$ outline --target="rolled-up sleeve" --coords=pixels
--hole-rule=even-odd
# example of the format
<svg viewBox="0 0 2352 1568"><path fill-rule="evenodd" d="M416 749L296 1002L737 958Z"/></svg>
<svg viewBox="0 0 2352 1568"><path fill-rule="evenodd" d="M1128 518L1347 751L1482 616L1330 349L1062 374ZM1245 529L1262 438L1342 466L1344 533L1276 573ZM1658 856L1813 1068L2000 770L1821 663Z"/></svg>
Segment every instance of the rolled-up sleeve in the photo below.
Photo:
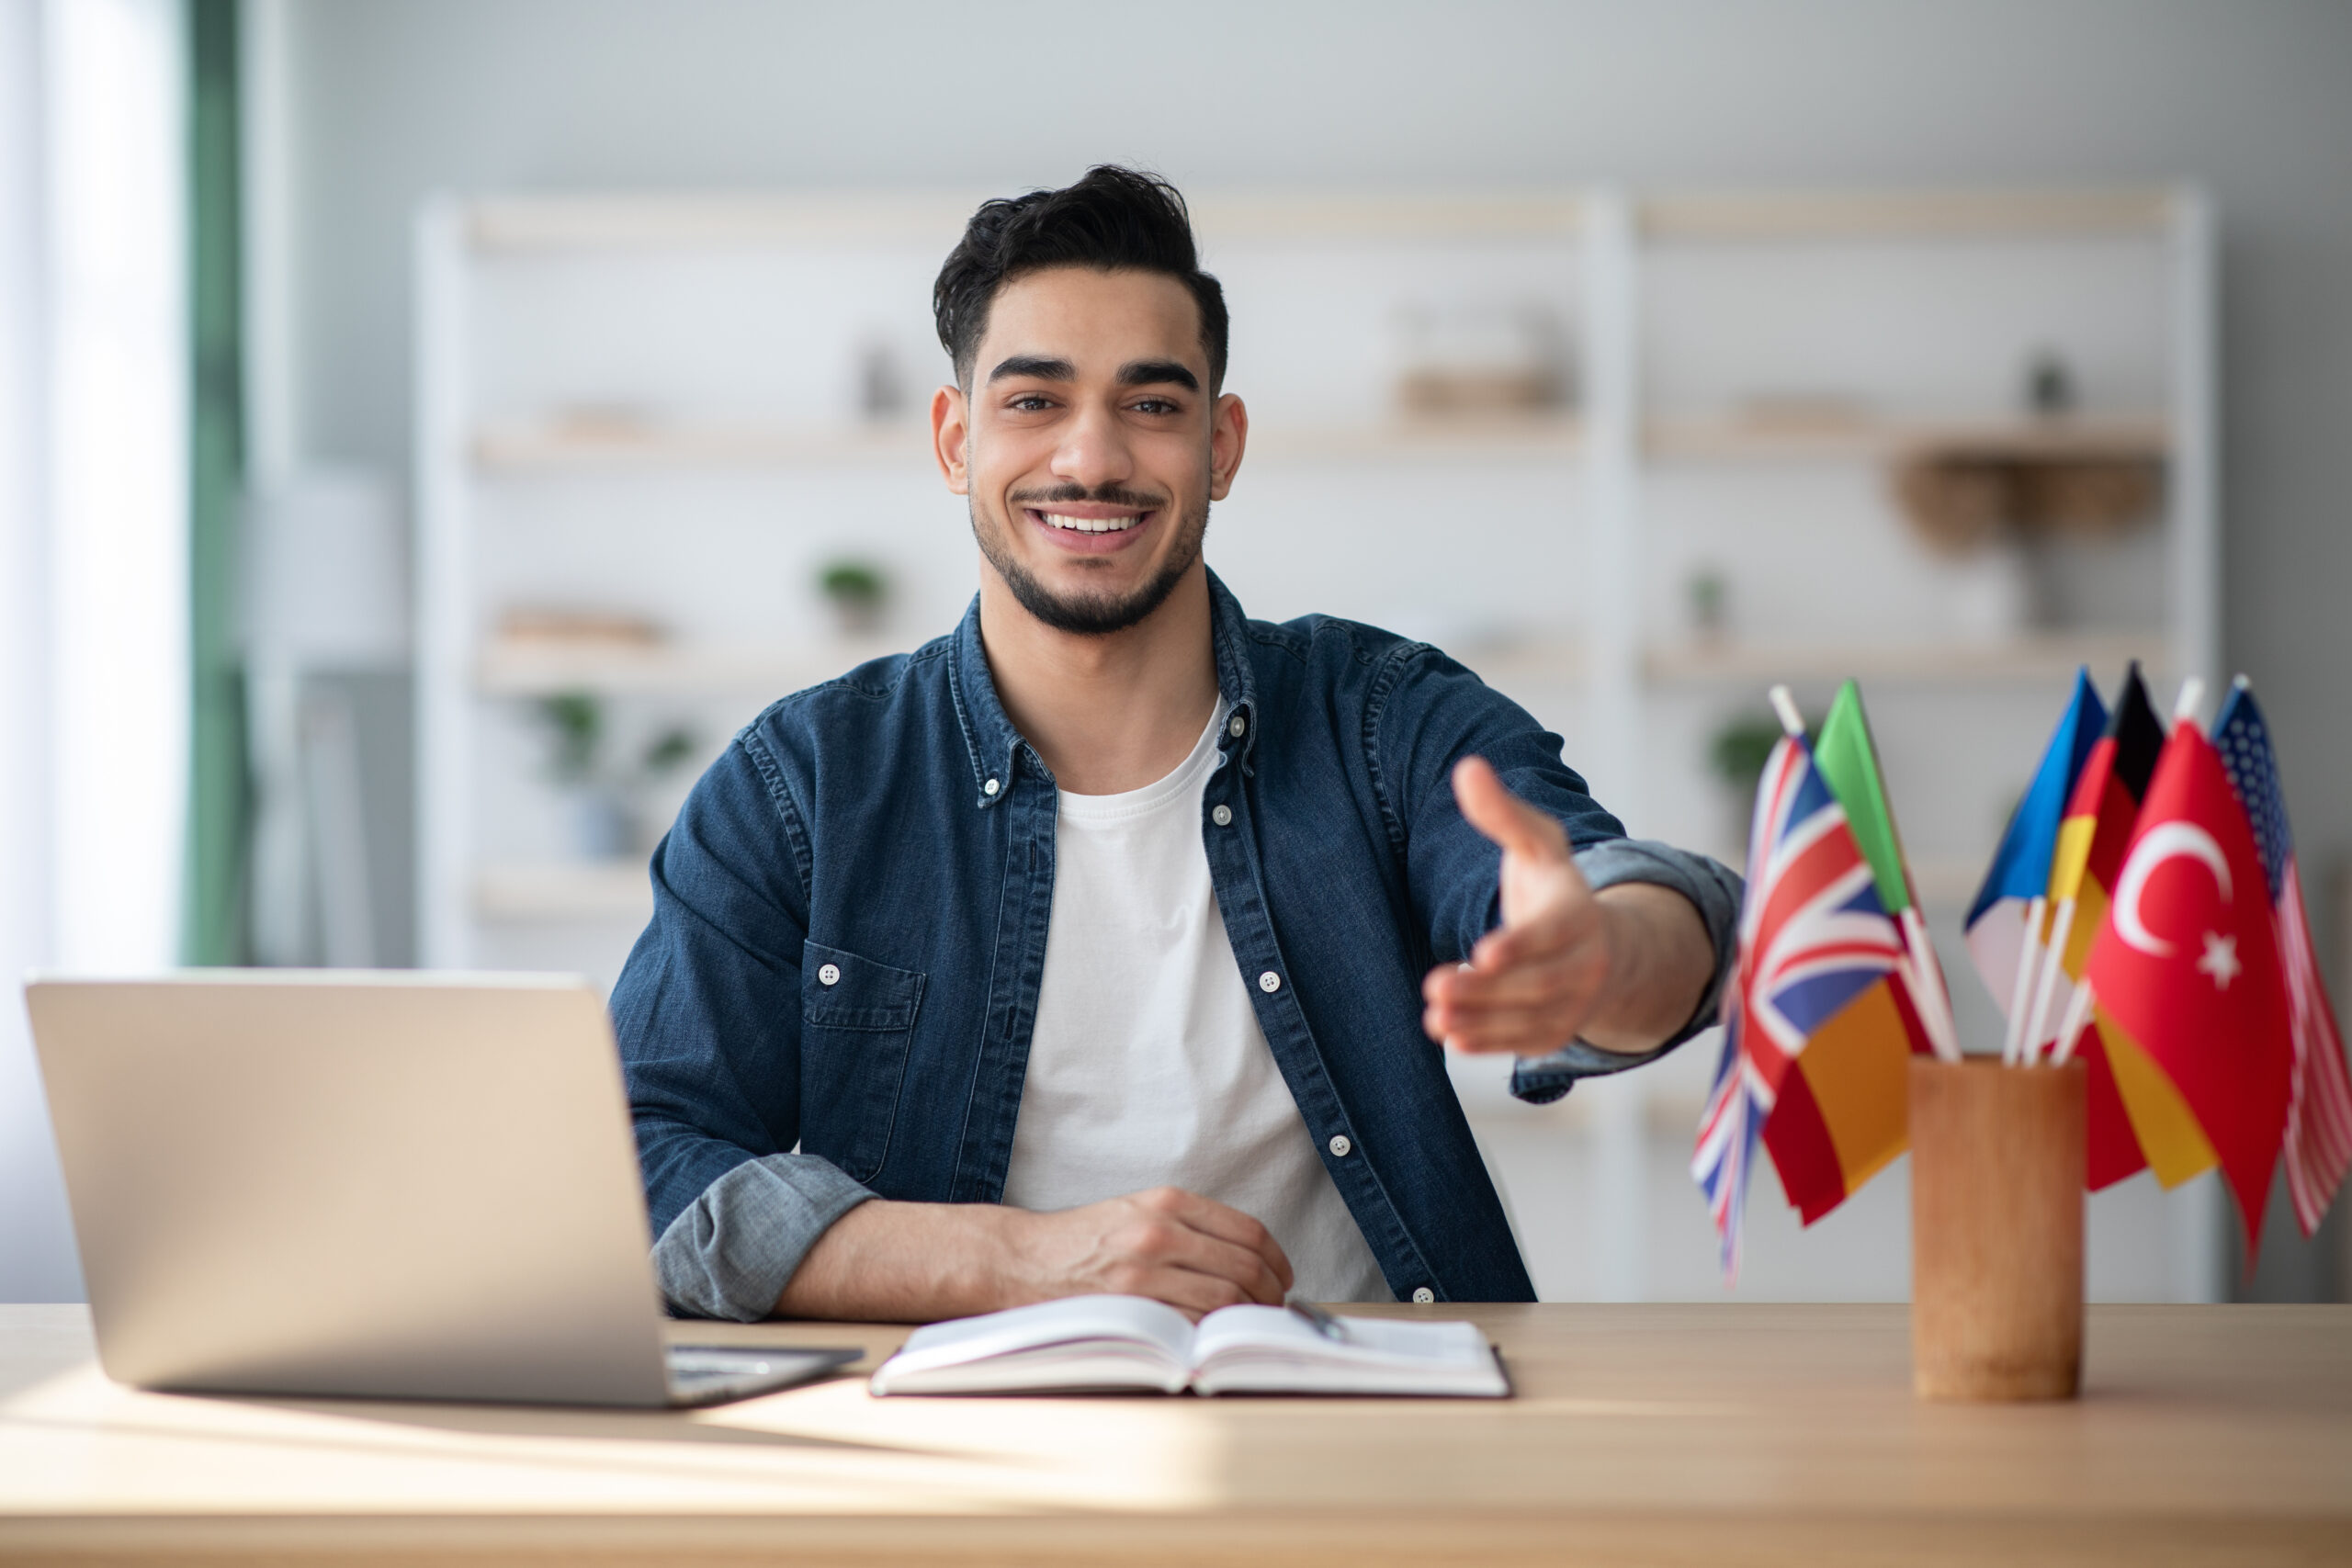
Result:
<svg viewBox="0 0 2352 1568"><path fill-rule="evenodd" d="M673 1310L748 1322L769 1314L798 1264L829 1225L871 1192L823 1158L796 1152L800 1134L800 968L806 938L808 843L779 772L749 730L704 774L651 860L655 915L634 948L611 997L645 1186L656 1271Z"/></svg>
<svg viewBox="0 0 2352 1568"><path fill-rule="evenodd" d="M673 1310L690 1315L750 1321L767 1315L808 1252L835 1222L874 1193L817 1156L790 1153L747 1159L710 1184L668 1224L654 1246L654 1261L662 1293Z"/></svg>

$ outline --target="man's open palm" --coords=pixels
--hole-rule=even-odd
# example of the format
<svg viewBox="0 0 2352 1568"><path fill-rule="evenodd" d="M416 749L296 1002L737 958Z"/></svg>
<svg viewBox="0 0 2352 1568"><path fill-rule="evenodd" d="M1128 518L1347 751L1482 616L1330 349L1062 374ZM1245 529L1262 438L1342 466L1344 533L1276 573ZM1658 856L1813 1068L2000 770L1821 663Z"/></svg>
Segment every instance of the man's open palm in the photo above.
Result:
<svg viewBox="0 0 2352 1568"><path fill-rule="evenodd" d="M1502 848L1499 926L1478 942L1466 964L1439 965L1424 980L1425 1028L1431 1037L1462 1053L1551 1054L1575 1040L1591 1016L1611 974L1611 948L1602 907L1574 862L1565 831L1555 819L1513 796L1488 763L1476 756L1458 762L1452 776L1456 801L1466 820Z"/></svg>

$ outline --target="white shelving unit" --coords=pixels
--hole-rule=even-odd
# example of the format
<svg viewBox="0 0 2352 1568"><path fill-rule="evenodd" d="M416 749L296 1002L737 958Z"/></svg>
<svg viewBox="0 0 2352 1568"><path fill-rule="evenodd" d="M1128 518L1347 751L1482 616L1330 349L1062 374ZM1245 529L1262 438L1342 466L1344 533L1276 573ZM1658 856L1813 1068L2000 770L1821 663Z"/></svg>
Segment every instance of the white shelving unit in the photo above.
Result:
<svg viewBox="0 0 2352 1568"><path fill-rule="evenodd" d="M1207 197L1194 205L1205 253L1234 306L1233 389L1250 400L1253 439L1239 482L1211 525L1208 557L1254 615L1347 614L1441 643L1566 737L1566 755L1633 830L1736 857L1743 809L1705 770L1708 737L1784 679L1815 713L1844 675L1862 677L1932 922L1962 1006L1988 1014L1956 939L1959 914L2080 662L2108 686L2131 657L2159 676L2216 675L2212 231L2202 200L2179 190L1684 195L1602 189L1485 197ZM520 197L435 204L418 225L422 952L434 965L564 966L609 983L650 907L640 859L585 863L562 854L529 705L571 692L600 694L624 736L685 716L710 753L766 700L948 628L973 586L962 506L935 482L919 410L945 365L929 337L928 283L978 196L712 198ZM1510 1101L1497 1064L1471 1064L1456 1079L1546 1293L1625 1299L1715 1293L1704 1217L1681 1170L1713 1044L1702 1039L1656 1069L1588 1086L1553 1109ZM1942 562L1910 535L1886 495L1890 468L1924 452L2012 462L2106 457L2164 465L2162 516L2136 534L2048 546L2031 563L2052 610L1990 626L1958 614L1984 565ZM1568 404L1511 415L1406 417L1395 398L1404 308L1535 308L1556 321L1572 353ZM1905 1287L1902 1180L1896 1172L1802 1235L1766 1182L1755 1196L1746 1295L1898 1295ZM2218 1209L2197 1189L2164 1200L2142 1181L2093 1201L2093 1292L2199 1299L2218 1289ZM898 583L894 619L858 639L833 636L808 582L823 559L875 557ZM520 605L639 614L671 634L644 647L502 640L500 615ZM2081 401L2064 420L2019 412L2024 361L2042 350L2064 356ZM878 353L909 394L894 416L856 416L858 364ZM1719 625L1694 625L1689 584L1702 572L1725 585ZM684 778L649 792L646 817L666 819Z"/></svg>

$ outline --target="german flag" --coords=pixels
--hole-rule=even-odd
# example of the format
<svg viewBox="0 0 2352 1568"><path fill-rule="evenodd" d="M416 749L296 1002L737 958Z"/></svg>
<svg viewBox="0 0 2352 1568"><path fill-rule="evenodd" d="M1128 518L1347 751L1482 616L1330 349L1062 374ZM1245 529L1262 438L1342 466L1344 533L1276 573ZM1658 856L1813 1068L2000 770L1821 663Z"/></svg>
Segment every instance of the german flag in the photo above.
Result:
<svg viewBox="0 0 2352 1568"><path fill-rule="evenodd" d="M2131 834L2166 737L2134 660L2120 691L2109 725L2086 761L2060 827L2049 887L2057 922L2065 932L2058 966L2064 1003L2081 978L2094 938L2102 926ZM2159 1179L2170 1186L2214 1163L2194 1120L2169 1083L2131 1042L2118 1040L2095 1021L2086 1020L2075 1043L2088 1070L2087 1187L2095 1191L2138 1172L2156 1155ZM2081 1014L2069 1004L2064 1016L2071 1021ZM2182 1128L2195 1139L2195 1147L2184 1145Z"/></svg>

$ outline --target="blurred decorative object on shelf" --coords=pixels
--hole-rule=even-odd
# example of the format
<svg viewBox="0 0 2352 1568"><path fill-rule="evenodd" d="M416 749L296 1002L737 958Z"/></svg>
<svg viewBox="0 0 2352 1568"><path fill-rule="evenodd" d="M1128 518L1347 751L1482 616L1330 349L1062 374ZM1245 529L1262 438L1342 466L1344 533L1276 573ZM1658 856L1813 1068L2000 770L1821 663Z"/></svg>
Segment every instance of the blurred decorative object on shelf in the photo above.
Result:
<svg viewBox="0 0 2352 1568"><path fill-rule="evenodd" d="M1849 435L1869 431L1872 422L1870 405L1860 398L1839 392L1785 389L1759 392L1743 399L1735 409L1735 421L1738 427L1759 434L1798 436Z"/></svg>
<svg viewBox="0 0 2352 1568"><path fill-rule="evenodd" d="M2068 534L2102 536L2120 534L2155 517L2163 496L2164 443L2160 434L2138 424L2088 424L2064 416L2016 431L1960 434L1916 442L1896 457L1890 483L1899 509L1927 543L1947 556L1964 556L2005 536Z"/></svg>
<svg viewBox="0 0 2352 1568"><path fill-rule="evenodd" d="M645 406L623 401L573 402L558 408L548 422L550 429L575 442L593 445L628 445L644 442L658 434L661 423Z"/></svg>
<svg viewBox="0 0 2352 1568"><path fill-rule="evenodd" d="M1694 567L1685 578L1685 592L1693 638L1701 642L1719 641L1727 632L1729 582L1723 570L1711 564Z"/></svg>
<svg viewBox="0 0 2352 1568"><path fill-rule="evenodd" d="M856 363L857 412L865 421L874 423L892 422L906 412L907 385L896 356L888 343L875 337L859 345Z"/></svg>
<svg viewBox="0 0 2352 1568"><path fill-rule="evenodd" d="M1557 314L1547 305L1529 302L1510 306L1406 307L1396 313L1399 358L1396 400L1401 412L1413 417L1440 417L1556 411L1566 407L1571 391L1567 334Z"/></svg>
<svg viewBox="0 0 2352 1568"><path fill-rule="evenodd" d="M533 708L554 741L548 773L562 793L567 844L577 860L594 862L624 858L640 846L634 796L639 790L690 759L696 746L692 732L681 725L662 729L639 752L633 766L616 773L605 762L607 714L602 698L575 691L538 698Z"/></svg>
<svg viewBox="0 0 2352 1568"><path fill-rule="evenodd" d="M2012 641L2021 633L2041 627L2047 621L2048 587L2026 542L2014 535L2001 535L1986 547L1951 562L1946 570L1953 631L1965 642L2000 647Z"/></svg>
<svg viewBox="0 0 2352 1568"><path fill-rule="evenodd" d="M504 611L499 621L499 638L508 645L645 649L660 646L668 639L662 626L646 618L623 613L575 608L513 606Z"/></svg>
<svg viewBox="0 0 2352 1568"><path fill-rule="evenodd" d="M2037 353L2029 365L2026 377L2025 400L2027 411L2037 417L2054 418L2073 413L2078 399L2075 377L2067 362L2053 350L2044 349Z"/></svg>
<svg viewBox="0 0 2352 1568"><path fill-rule="evenodd" d="M888 598L888 578L884 569L872 561L842 558L829 563L820 570L818 585L822 595L834 611L841 634L847 638L870 636L879 627Z"/></svg>

